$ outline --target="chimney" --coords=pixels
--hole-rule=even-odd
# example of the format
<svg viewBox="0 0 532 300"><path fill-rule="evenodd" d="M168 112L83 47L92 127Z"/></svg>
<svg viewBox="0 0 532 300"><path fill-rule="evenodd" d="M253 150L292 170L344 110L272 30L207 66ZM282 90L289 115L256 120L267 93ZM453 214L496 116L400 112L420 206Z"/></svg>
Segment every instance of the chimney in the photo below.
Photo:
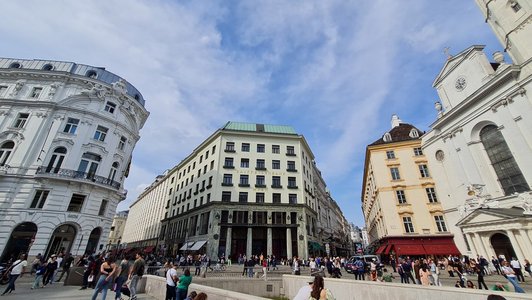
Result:
<svg viewBox="0 0 532 300"><path fill-rule="evenodd" d="M392 129L400 125L402 122L396 114L393 114L392 117L391 121L391 125Z"/></svg>

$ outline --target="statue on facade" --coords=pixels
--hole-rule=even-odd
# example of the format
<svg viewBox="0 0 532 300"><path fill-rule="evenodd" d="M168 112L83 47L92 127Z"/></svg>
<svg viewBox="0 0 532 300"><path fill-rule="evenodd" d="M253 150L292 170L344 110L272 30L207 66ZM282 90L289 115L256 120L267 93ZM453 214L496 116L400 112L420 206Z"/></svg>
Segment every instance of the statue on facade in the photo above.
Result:
<svg viewBox="0 0 532 300"><path fill-rule="evenodd" d="M18 94L25 84L26 82L26 80L22 79L18 80L17 80L14 88L10 95L10 96L14 96Z"/></svg>
<svg viewBox="0 0 532 300"><path fill-rule="evenodd" d="M520 193L519 197L522 201L522 205L521 206L524 210L523 214L528 215L532 215L532 192L528 192L524 193Z"/></svg>

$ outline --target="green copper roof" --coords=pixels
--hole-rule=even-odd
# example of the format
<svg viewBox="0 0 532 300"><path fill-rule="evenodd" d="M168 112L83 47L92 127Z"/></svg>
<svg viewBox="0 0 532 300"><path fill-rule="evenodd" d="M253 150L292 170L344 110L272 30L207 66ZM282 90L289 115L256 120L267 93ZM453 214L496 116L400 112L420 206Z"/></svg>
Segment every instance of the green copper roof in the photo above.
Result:
<svg viewBox="0 0 532 300"><path fill-rule="evenodd" d="M256 123L233 122L229 121L222 129L225 130L246 131L249 132L263 132L268 133L287 134L291 134L298 135L295 131L291 126L279 125L255 124Z"/></svg>

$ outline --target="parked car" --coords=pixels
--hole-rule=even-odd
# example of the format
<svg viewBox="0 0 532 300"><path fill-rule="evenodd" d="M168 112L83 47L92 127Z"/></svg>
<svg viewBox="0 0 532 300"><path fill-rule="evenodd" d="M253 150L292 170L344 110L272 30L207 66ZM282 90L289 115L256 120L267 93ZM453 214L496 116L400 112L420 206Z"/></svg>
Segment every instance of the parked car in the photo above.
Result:
<svg viewBox="0 0 532 300"><path fill-rule="evenodd" d="M350 258L346 263L344 267L345 271L349 273L353 273L353 266L354 262L358 259L362 259L365 263L366 265L366 270L364 271L368 272L371 261L374 259L376 260L376 263L380 264L380 257L376 255L355 255Z"/></svg>

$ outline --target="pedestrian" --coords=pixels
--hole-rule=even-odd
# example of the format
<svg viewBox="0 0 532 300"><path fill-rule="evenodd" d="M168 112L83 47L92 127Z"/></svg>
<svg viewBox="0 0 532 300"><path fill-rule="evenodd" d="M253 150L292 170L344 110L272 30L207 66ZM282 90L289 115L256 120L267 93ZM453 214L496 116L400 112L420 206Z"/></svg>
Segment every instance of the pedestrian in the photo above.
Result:
<svg viewBox="0 0 532 300"><path fill-rule="evenodd" d="M523 260L525 261L525 268L524 268L527 273L528 273L531 278L532 276L532 274L531 265L528 259Z"/></svg>
<svg viewBox="0 0 532 300"><path fill-rule="evenodd" d="M522 271L522 267L519 261L514 257L513 257L510 263L511 266L514 271L515 274L518 281L521 282L525 283L524 277Z"/></svg>
<svg viewBox="0 0 532 300"><path fill-rule="evenodd" d="M197 296L192 299L194 300L206 300L208 299L207 294L206 294L202 292L198 294L197 295Z"/></svg>
<svg viewBox="0 0 532 300"><path fill-rule="evenodd" d="M263 276L262 274L261 278L267 279L267 271L268 263L266 259L263 259L262 264Z"/></svg>
<svg viewBox="0 0 532 300"><path fill-rule="evenodd" d="M312 291L313 284L314 280L315 277L310 277L308 281L306 282L309 283L300 288L297 294L296 295L293 299L294 300L308 300Z"/></svg>
<svg viewBox="0 0 532 300"><path fill-rule="evenodd" d="M45 273L43 276L43 286L45 286L52 281L53 277L54 274L58 267L57 259L57 255L53 254L47 262L47 265Z"/></svg>
<svg viewBox="0 0 532 300"><path fill-rule="evenodd" d="M390 263L393 270L393 272L397 272L396 269L396 261L395 256L391 255L390 256Z"/></svg>
<svg viewBox="0 0 532 300"><path fill-rule="evenodd" d="M196 291L192 291L185 300L194 300L197 295L197 292Z"/></svg>
<svg viewBox="0 0 532 300"><path fill-rule="evenodd" d="M431 274L432 281L433 285L437 286L441 286L442 285L440 280L439 278L440 270L437 264L436 264L433 259L429 260L429 267Z"/></svg>
<svg viewBox="0 0 532 300"><path fill-rule="evenodd" d="M471 280L467 280L466 287L470 289L476 289L476 287Z"/></svg>
<svg viewBox="0 0 532 300"><path fill-rule="evenodd" d="M178 300L182 300L186 299L188 292L188 288L191 283L192 279L189 268L186 268L183 275L180 276L178 280L176 298Z"/></svg>
<svg viewBox="0 0 532 300"><path fill-rule="evenodd" d="M411 263L407 260L406 260L402 263L402 267L404 272L407 279L407 283L410 283L410 279L412 282L412 284L416 284L416 281L412 274L412 267Z"/></svg>
<svg viewBox="0 0 532 300"><path fill-rule="evenodd" d="M15 282L17 278L22 277L22 276L27 265L26 255L25 254L21 254L18 260L16 260L6 272L10 271L9 276L9 282L7 287L3 293L1 294L4 295L7 293L10 293L15 290Z"/></svg>
<svg viewBox="0 0 532 300"><path fill-rule="evenodd" d="M46 271L46 264L40 264L38 268L35 273L35 277L34 282L31 288L32 289L36 289L43 286L39 285L42 280L43 276Z"/></svg>
<svg viewBox="0 0 532 300"><path fill-rule="evenodd" d="M488 288L484 280L484 273L481 267L477 266L475 269L475 271L477 274L477 278L478 288L481 289L482 289L483 286L487 291L488 289Z"/></svg>
<svg viewBox="0 0 532 300"><path fill-rule="evenodd" d="M61 275L57 281L55 282L60 282L63 276L63 275L67 274L66 278L67 276L68 278L68 274L74 260L74 258L70 252L64 259L62 265L62 271Z"/></svg>
<svg viewBox="0 0 532 300"><path fill-rule="evenodd" d="M115 281L115 298L116 300L120 300L121 298L122 287L128 278L128 276L130 265L128 260L124 257L120 263L120 267L119 265L117 272L114 274L118 274L118 276Z"/></svg>
<svg viewBox="0 0 532 300"><path fill-rule="evenodd" d="M78 265L82 263L85 263L85 270L83 276L82 287L79 289L82 290L87 289L88 285L94 280L94 274L96 266L95 259L91 256L87 256L89 257L85 260L86 259L81 259L78 263Z"/></svg>
<svg viewBox="0 0 532 300"><path fill-rule="evenodd" d="M96 300L99 292L102 292L102 300L106 299L107 292L110 286L113 281L113 277L116 271L117 271L117 267L115 263L115 259L112 257L107 257L100 267L100 275L95 288L92 296L92 300Z"/></svg>
<svg viewBox="0 0 532 300"><path fill-rule="evenodd" d="M176 298L176 284L177 280L178 280L176 267L172 265L171 261L167 272L166 273L166 293L165 300L175 300Z"/></svg>
<svg viewBox="0 0 532 300"><path fill-rule="evenodd" d="M312 286L312 291L311 291L309 300L333 300L335 299L332 294L330 290L326 289L324 286L324 281L322 276L318 275L313 278L315 279L314 280Z"/></svg>
<svg viewBox="0 0 532 300"><path fill-rule="evenodd" d="M294 275L298 275L302 274L300 272L300 264L297 256L294 256L293 263L293 267Z"/></svg>
<svg viewBox="0 0 532 300"><path fill-rule="evenodd" d="M506 276L507 280L514 286L515 292L520 293L525 293L525 291L521 288L516 279L515 271L514 271L512 267L510 267L510 263L506 261L507 262L504 262L502 267L501 269Z"/></svg>
<svg viewBox="0 0 532 300"><path fill-rule="evenodd" d="M40 268L40 267L43 263L42 258L42 256L40 252L35 258L32 263L31 268L30 275L33 275L33 272Z"/></svg>
<svg viewBox="0 0 532 300"><path fill-rule="evenodd" d="M431 273L428 268L426 264L422 263L419 269L419 271L420 283L425 286L426 286L430 285L430 281L429 277L431 276Z"/></svg>
<svg viewBox="0 0 532 300"><path fill-rule="evenodd" d="M132 268L131 266L129 274L129 278L131 281L129 287L131 294L130 300L136 300L137 298L136 294L136 290L138 282L144 274L145 264L145 260L143 259L143 255L141 252L137 252L135 258L136 258L134 262Z"/></svg>
<svg viewBox="0 0 532 300"><path fill-rule="evenodd" d="M50 284L53 284L55 281L56 276L59 271L59 269L63 267L63 261L64 263L63 255L64 254L61 253L57 254L57 268L54 272L50 281Z"/></svg>
<svg viewBox="0 0 532 300"><path fill-rule="evenodd" d="M502 273L500 264L498 259L493 256L492 255L492 259L491 261L494 266L494 268L495 268L498 275L501 275Z"/></svg>

